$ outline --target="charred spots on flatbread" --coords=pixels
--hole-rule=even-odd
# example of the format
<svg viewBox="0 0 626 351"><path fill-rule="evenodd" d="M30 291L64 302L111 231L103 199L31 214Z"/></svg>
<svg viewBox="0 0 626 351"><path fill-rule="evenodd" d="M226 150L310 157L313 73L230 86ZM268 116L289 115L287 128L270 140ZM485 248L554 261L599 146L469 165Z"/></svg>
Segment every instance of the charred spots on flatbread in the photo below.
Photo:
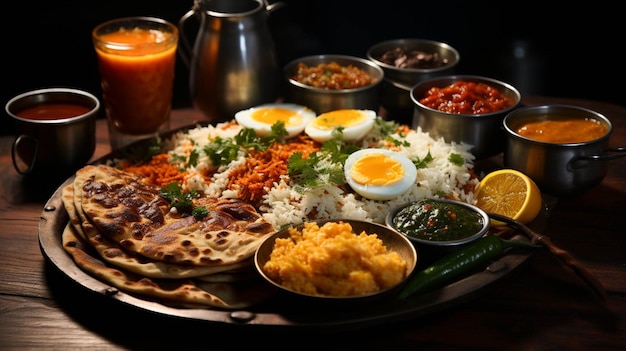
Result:
<svg viewBox="0 0 626 351"><path fill-rule="evenodd" d="M99 219L101 218L92 218L93 224L97 229L101 233L105 236L110 237L121 234L125 232L125 228L116 221L104 220ZM117 216L112 216L112 214L105 215L109 218L113 217L118 218Z"/></svg>
<svg viewBox="0 0 626 351"><path fill-rule="evenodd" d="M105 208L116 208L119 204L119 200L109 195L111 193L110 189L107 185L94 181L92 181L85 185L86 190L84 194L86 199L91 199L96 202L100 205Z"/></svg>
<svg viewBox="0 0 626 351"><path fill-rule="evenodd" d="M248 221L254 221L262 216L257 211L255 207L248 203L239 199L228 199L204 197L202 198L194 199L194 205L199 206L205 206L207 209L225 212L237 219Z"/></svg>
<svg viewBox="0 0 626 351"><path fill-rule="evenodd" d="M216 237L215 241L217 245L222 245L228 243L228 237L230 236L230 232L223 230L216 233Z"/></svg>
<svg viewBox="0 0 626 351"><path fill-rule="evenodd" d="M109 192L102 193L95 196L94 200L101 203L105 207L110 206L110 208L121 207L121 211L115 213L109 216L113 219L118 219L123 222L140 222L142 218L149 219L151 226L161 226L164 222L164 210L168 208L168 204L163 201L160 197L155 194L150 198L142 197L127 187L121 187L117 193L114 188Z"/></svg>
<svg viewBox="0 0 626 351"><path fill-rule="evenodd" d="M84 196L88 198L98 193L104 192L108 187L106 184L99 182L94 182L94 176L90 176L92 177L87 178L83 184L82 188Z"/></svg>
<svg viewBox="0 0 626 351"><path fill-rule="evenodd" d="M236 230L241 230L242 228L238 225L238 221L229 214L225 212L221 211L210 211L200 222L200 227L202 232L207 231L214 231L223 229Z"/></svg>
<svg viewBox="0 0 626 351"><path fill-rule="evenodd" d="M79 245L78 241L69 241L64 244L68 247L75 247L79 246Z"/></svg>
<svg viewBox="0 0 626 351"><path fill-rule="evenodd" d="M111 211L106 213L105 216L121 226L125 226L128 223L137 222L141 221L142 217L136 209L124 206L125 207L119 207L119 211Z"/></svg>
<svg viewBox="0 0 626 351"><path fill-rule="evenodd" d="M246 231L259 234L267 234L273 231L273 227L270 223L266 222L256 222L250 224L246 227Z"/></svg>
<svg viewBox="0 0 626 351"><path fill-rule="evenodd" d="M108 258L123 257L124 255L124 253L118 248L111 248L102 251L103 256L105 256Z"/></svg>
<svg viewBox="0 0 626 351"><path fill-rule="evenodd" d="M135 251L135 241L126 239L127 240L122 240L119 242L122 247L131 251Z"/></svg>
<svg viewBox="0 0 626 351"><path fill-rule="evenodd" d="M240 201L230 201L219 203L217 207L221 210L229 214L235 218L240 220L249 221L253 221L257 220L260 216L259 214L253 206L247 203Z"/></svg>
<svg viewBox="0 0 626 351"><path fill-rule="evenodd" d="M145 203L139 204L136 208L140 216L149 220L153 226L159 226L165 223L164 214L162 209L163 207L163 202L158 198L154 198L149 203Z"/></svg>
<svg viewBox="0 0 626 351"><path fill-rule="evenodd" d="M210 254L210 250L206 251L208 252L202 252L206 255L204 256L203 255L200 259L201 262L207 265L222 264L223 262L223 260L219 259L213 259L207 256L206 256L209 252Z"/></svg>
<svg viewBox="0 0 626 351"><path fill-rule="evenodd" d="M147 223L137 222L130 225L132 238L138 240L140 240L155 227L153 223Z"/></svg>

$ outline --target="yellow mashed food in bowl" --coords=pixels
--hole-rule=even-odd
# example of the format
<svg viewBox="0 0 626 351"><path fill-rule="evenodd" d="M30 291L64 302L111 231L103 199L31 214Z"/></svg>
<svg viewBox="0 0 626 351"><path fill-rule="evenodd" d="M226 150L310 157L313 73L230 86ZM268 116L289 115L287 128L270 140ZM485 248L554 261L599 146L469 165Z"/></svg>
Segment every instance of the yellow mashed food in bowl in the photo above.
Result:
<svg viewBox="0 0 626 351"><path fill-rule="evenodd" d="M296 227L292 227L275 239L267 260L261 264L262 273L274 283L286 289L306 295L317 296L345 297L371 295L392 288L402 283L415 266L416 254L409 241L410 249L406 249L403 242L395 239L382 227L371 225L385 235L354 230L351 224L345 221L334 222L330 221L320 225L316 222L308 222ZM403 255L387 247L384 240L386 238L395 246L404 247L400 251ZM409 260L405 257L409 251Z"/></svg>

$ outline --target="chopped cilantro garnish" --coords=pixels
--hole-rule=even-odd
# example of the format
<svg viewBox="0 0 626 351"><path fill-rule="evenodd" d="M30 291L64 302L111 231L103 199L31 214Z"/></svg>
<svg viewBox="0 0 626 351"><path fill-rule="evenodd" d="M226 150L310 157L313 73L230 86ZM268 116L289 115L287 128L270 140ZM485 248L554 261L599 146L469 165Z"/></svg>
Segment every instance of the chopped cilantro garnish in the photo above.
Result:
<svg viewBox="0 0 626 351"><path fill-rule="evenodd" d="M457 166L463 166L465 162L464 158L459 154L457 153L451 153L448 159L451 163Z"/></svg>
<svg viewBox="0 0 626 351"><path fill-rule="evenodd" d="M194 198L198 198L199 194L194 190L187 192L183 192L180 184L174 182L165 186L160 189L160 196L169 202L173 208L182 213L192 213L193 204L192 199Z"/></svg>
<svg viewBox="0 0 626 351"><path fill-rule="evenodd" d="M292 181L300 186L299 190L305 190L301 188L313 188L329 184L340 185L345 183L345 178L343 166L349 155L359 149L357 145L345 143L342 139L343 128L340 127L333 130L331 139L322 143L320 150L321 151L310 153L307 159L302 158L302 153L298 152L291 155L288 161L288 173Z"/></svg>
<svg viewBox="0 0 626 351"><path fill-rule="evenodd" d="M209 212L209 210L204 206L198 206L193 208L192 213L195 219L200 220L208 216Z"/></svg>
<svg viewBox="0 0 626 351"><path fill-rule="evenodd" d="M187 192L183 192L180 184L174 182L169 184L166 186L161 188L160 192L160 196L167 200L171 205L174 208L180 213L193 215L198 221L204 218L209 214L209 210L204 206L194 206L192 199L200 197L200 195L194 190Z"/></svg>
<svg viewBox="0 0 626 351"><path fill-rule="evenodd" d="M203 150L206 155L210 158L211 162L215 165L225 165L229 163L237 158L240 147L230 138L223 138L218 136L210 143L204 146Z"/></svg>
<svg viewBox="0 0 626 351"><path fill-rule="evenodd" d="M199 155L200 157L199 152L197 149L193 149L190 153L189 158L187 164L189 166L196 166L198 161Z"/></svg>
<svg viewBox="0 0 626 351"><path fill-rule="evenodd" d="M260 151L267 150L273 144L277 142L283 142L287 133L284 122L280 121L272 125L270 135L260 138L252 128L242 128L237 135L232 138L225 138L217 137L210 143L206 145L203 149L205 153L211 160L214 165L225 165L237 159L240 150L246 152L253 150Z"/></svg>
<svg viewBox="0 0 626 351"><path fill-rule="evenodd" d="M429 150L426 156L424 156L423 160L418 157L413 158L412 161L418 169L425 168L427 168L429 163L433 161L434 159L431 154Z"/></svg>
<svg viewBox="0 0 626 351"><path fill-rule="evenodd" d="M318 181L318 171L314 169L314 165L318 163L318 158L317 153L311 153L307 159L303 158L302 152L295 152L288 158L288 174L294 182L308 188L312 188L316 186Z"/></svg>
<svg viewBox="0 0 626 351"><path fill-rule="evenodd" d="M281 143L285 142L285 138L288 134L288 133L285 127L285 123L281 121L278 121L278 122L271 126L271 131L270 135L264 138L264 140L267 144L271 144L276 142Z"/></svg>
<svg viewBox="0 0 626 351"><path fill-rule="evenodd" d="M394 121L388 121L381 118L377 118L376 117L374 126L378 129L382 137L384 138L392 134L398 129L400 125L396 122Z"/></svg>
<svg viewBox="0 0 626 351"><path fill-rule="evenodd" d="M398 140L390 136L387 136L385 140L397 146L409 147L412 144L406 140Z"/></svg>

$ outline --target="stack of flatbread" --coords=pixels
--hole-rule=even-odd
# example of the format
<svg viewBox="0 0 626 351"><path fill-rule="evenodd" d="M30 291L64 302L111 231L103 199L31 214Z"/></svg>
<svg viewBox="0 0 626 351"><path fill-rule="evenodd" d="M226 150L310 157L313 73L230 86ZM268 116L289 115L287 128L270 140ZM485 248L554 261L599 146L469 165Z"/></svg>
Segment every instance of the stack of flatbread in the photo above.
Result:
<svg viewBox="0 0 626 351"><path fill-rule="evenodd" d="M160 188L143 181L141 176L103 165L89 165L77 171L73 183L62 189L62 199L70 220L63 233L63 246L80 268L93 276L123 291L177 306L236 309L248 307L266 298L269 292L257 278L252 265L252 257L257 248L273 229L251 205L235 200L201 198L196 205L205 207L209 213L202 219L172 210L171 204L160 196Z"/></svg>

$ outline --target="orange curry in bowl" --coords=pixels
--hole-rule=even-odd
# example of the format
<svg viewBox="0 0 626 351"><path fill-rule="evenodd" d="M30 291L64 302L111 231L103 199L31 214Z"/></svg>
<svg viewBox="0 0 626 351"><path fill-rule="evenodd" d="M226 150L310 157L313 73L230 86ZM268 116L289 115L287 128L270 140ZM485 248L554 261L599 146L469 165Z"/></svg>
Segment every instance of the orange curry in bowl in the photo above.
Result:
<svg viewBox="0 0 626 351"><path fill-rule="evenodd" d="M607 134L608 130L606 126L593 119L570 118L568 119L554 119L530 122L523 125L516 129L516 133L527 138L543 142L563 144L566 143L577 143L590 141L598 139Z"/></svg>

